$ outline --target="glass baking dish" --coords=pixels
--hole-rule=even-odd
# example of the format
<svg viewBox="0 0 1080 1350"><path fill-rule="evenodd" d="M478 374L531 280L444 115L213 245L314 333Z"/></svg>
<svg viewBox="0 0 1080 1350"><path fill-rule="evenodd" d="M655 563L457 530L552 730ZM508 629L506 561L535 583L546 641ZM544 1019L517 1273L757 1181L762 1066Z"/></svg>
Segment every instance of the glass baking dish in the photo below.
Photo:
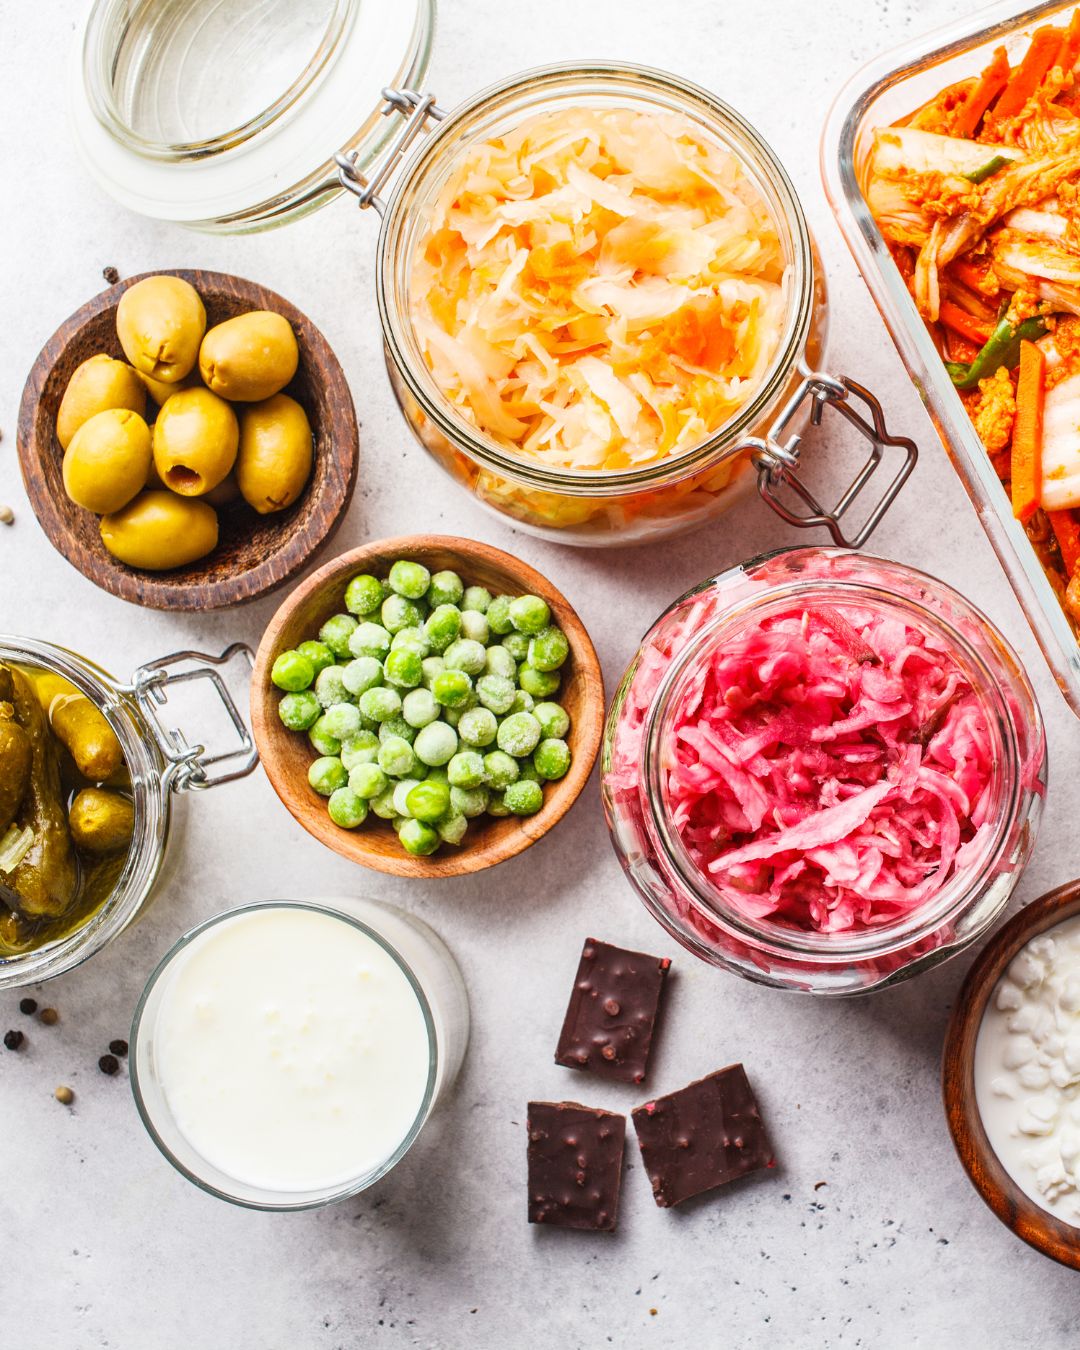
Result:
<svg viewBox="0 0 1080 1350"><path fill-rule="evenodd" d="M861 163L874 128L889 124L914 110L946 86L981 72L995 48L1004 45L1012 62L1025 48L1037 26L1067 17L1077 0L1054 0L1017 12L1013 1L988 8L879 57L861 69L841 90L828 116L822 138L821 168L828 199L849 247L1029 621L1065 699L1074 713L1080 717L1080 648L1071 625L1021 525L1013 516L1010 502L867 205L860 181Z"/></svg>

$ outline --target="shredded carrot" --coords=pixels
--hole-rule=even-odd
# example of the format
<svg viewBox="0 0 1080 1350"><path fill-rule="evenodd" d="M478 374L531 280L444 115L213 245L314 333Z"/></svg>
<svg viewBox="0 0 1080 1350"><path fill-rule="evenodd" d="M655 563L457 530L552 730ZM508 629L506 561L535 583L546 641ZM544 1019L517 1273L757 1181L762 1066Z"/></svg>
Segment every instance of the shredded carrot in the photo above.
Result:
<svg viewBox="0 0 1080 1350"><path fill-rule="evenodd" d="M1016 116L1039 87L1047 73L1054 63L1062 44L1062 30L1054 28L1042 28L1036 32L1021 64L1012 74L994 109L995 119L1006 119Z"/></svg>
<svg viewBox="0 0 1080 1350"><path fill-rule="evenodd" d="M1045 388L1045 358L1041 349L1034 343L1025 340L1021 344L1016 400L1016 416L1013 430L1011 461L1011 491L1014 516L1021 521L1027 521L1039 507L1041 498L1043 409Z"/></svg>
<svg viewBox="0 0 1080 1350"><path fill-rule="evenodd" d="M1073 11L1072 18L1061 42L1053 64L1061 69L1066 74L1073 70L1080 56L1080 9Z"/></svg>
<svg viewBox="0 0 1080 1350"><path fill-rule="evenodd" d="M1080 559L1080 527L1074 511L1069 509L1047 512L1047 516L1056 537L1061 553L1066 576L1071 578Z"/></svg>
<svg viewBox="0 0 1080 1350"><path fill-rule="evenodd" d="M986 294L983 288L986 286L988 278L993 282L995 291L1000 289L989 266L981 267L974 263L960 260L951 263L950 272L958 281L985 298Z"/></svg>
<svg viewBox="0 0 1080 1350"><path fill-rule="evenodd" d="M954 331L980 346L988 340L992 331L992 325L979 319L951 301L943 299L940 304L939 315L941 322Z"/></svg>
<svg viewBox="0 0 1080 1350"><path fill-rule="evenodd" d="M955 135L966 138L973 137L982 118L993 101L1002 91L1008 82L1011 70L1004 47L999 47L995 51L991 62L982 73L963 106L955 126Z"/></svg>

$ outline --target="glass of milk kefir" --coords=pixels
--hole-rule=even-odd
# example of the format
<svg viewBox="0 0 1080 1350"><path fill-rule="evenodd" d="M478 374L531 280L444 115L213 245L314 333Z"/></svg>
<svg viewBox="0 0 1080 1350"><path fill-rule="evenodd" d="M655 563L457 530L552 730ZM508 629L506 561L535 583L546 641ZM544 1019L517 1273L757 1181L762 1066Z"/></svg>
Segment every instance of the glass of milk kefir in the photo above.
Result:
<svg viewBox="0 0 1080 1350"><path fill-rule="evenodd" d="M310 902L270 901L239 907L211 919L182 936L152 974L135 1013L130 1063L134 1096L145 1126L162 1153L187 1179L220 1198L258 1209L291 1210L318 1207L358 1193L389 1172L411 1147L437 1103L453 1086L468 1039L468 1004L460 971L441 939L417 919L369 899Z"/></svg>

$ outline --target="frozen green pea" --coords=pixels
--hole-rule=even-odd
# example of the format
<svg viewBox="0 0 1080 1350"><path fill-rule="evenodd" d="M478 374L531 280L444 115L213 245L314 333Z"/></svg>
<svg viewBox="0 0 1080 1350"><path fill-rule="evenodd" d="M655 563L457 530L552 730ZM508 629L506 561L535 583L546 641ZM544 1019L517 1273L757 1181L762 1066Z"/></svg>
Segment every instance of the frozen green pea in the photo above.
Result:
<svg viewBox="0 0 1080 1350"><path fill-rule="evenodd" d="M476 694L480 704L494 714L499 715L507 713L511 708L517 691L511 680L499 675L489 674L480 677L476 684Z"/></svg>
<svg viewBox="0 0 1080 1350"><path fill-rule="evenodd" d="M296 650L287 650L279 655L274 661L271 672L271 679L274 685L287 692L299 692L307 689L315 678L316 673L312 662Z"/></svg>
<svg viewBox="0 0 1080 1350"><path fill-rule="evenodd" d="M431 575L428 569L418 562L406 560L398 560L391 567L388 579L389 588L398 595L413 600L418 599L425 595L430 585Z"/></svg>
<svg viewBox="0 0 1080 1350"><path fill-rule="evenodd" d="M486 786L469 789L452 786L450 790L451 810L455 813L461 814L470 819L480 816L486 811L490 795Z"/></svg>
<svg viewBox="0 0 1080 1350"><path fill-rule="evenodd" d="M486 646L490 638L490 632L487 620L483 613L473 610L462 611L461 620L461 635L463 639L474 641Z"/></svg>
<svg viewBox="0 0 1080 1350"><path fill-rule="evenodd" d="M468 819L462 814L451 814L445 816L436 823L435 827L441 840L452 845L460 845L468 830Z"/></svg>
<svg viewBox="0 0 1080 1350"><path fill-rule="evenodd" d="M278 713L281 721L289 730L304 731L312 727L321 715L322 708L315 694L309 690L299 692L287 693L281 699L278 705Z"/></svg>
<svg viewBox="0 0 1080 1350"><path fill-rule="evenodd" d="M413 774L417 766L417 757L408 741L398 736L391 736L382 742L378 755L378 765L388 776L400 779Z"/></svg>
<svg viewBox="0 0 1080 1350"><path fill-rule="evenodd" d="M412 788L408 794L406 802L410 815L415 819L429 823L433 823L446 815L450 808L450 790L446 785L434 780L425 780Z"/></svg>
<svg viewBox="0 0 1080 1350"><path fill-rule="evenodd" d="M484 747L494 742L497 732L497 721L493 712L483 706L464 711L458 722L457 729L460 741L469 746Z"/></svg>
<svg viewBox="0 0 1080 1350"><path fill-rule="evenodd" d="M353 703L339 703L331 706L325 713L322 719L324 729L326 733L342 742L361 731L361 717L359 709Z"/></svg>
<svg viewBox="0 0 1080 1350"><path fill-rule="evenodd" d="M440 656L431 656L423 659L422 664L422 683L423 687L430 690L436 677L445 670L445 663Z"/></svg>
<svg viewBox="0 0 1080 1350"><path fill-rule="evenodd" d="M335 660L334 653L323 643L316 640L308 640L299 644L295 650L310 661L317 676L320 671L334 664Z"/></svg>
<svg viewBox="0 0 1080 1350"><path fill-rule="evenodd" d="M512 813L510 809L505 803L503 790L490 792L488 805L486 809L489 816L497 818L510 816Z"/></svg>
<svg viewBox="0 0 1080 1350"><path fill-rule="evenodd" d="M526 659L529 665L541 671L555 671L564 664L569 654L569 643L562 630L551 625L531 638Z"/></svg>
<svg viewBox="0 0 1080 1350"><path fill-rule="evenodd" d="M523 664L518 671L519 688L533 698L544 699L556 693L561 686L561 673L557 670L547 671L539 670L528 664Z"/></svg>
<svg viewBox="0 0 1080 1350"><path fill-rule="evenodd" d="M416 756L421 762L430 766L439 766L447 763L458 750L458 737L453 728L441 722L434 722L423 728L418 732L414 745Z"/></svg>
<svg viewBox="0 0 1080 1350"><path fill-rule="evenodd" d="M365 616L375 612L380 606L386 594L383 583L371 574L359 574L351 579L346 588L344 600L346 609L354 615Z"/></svg>
<svg viewBox="0 0 1080 1350"><path fill-rule="evenodd" d="M321 706L326 709L336 704L351 701L351 695L345 682L343 667L331 666L321 671L315 681L315 692Z"/></svg>
<svg viewBox="0 0 1080 1350"><path fill-rule="evenodd" d="M411 819L405 821L398 833L401 844L410 855L419 856L427 856L435 852L441 842L437 831L430 826L418 820Z"/></svg>
<svg viewBox="0 0 1080 1350"><path fill-rule="evenodd" d="M329 797L337 788L345 786L348 780L348 774L339 758L328 755L314 760L308 769L308 780L311 787L321 795Z"/></svg>
<svg viewBox="0 0 1080 1350"><path fill-rule="evenodd" d="M415 651L405 648L390 651L384 663L384 676L388 684L401 688L412 689L419 685L422 677L422 659Z"/></svg>
<svg viewBox="0 0 1080 1350"><path fill-rule="evenodd" d="M401 711L401 697L397 691L388 687L380 686L368 690L360 696L359 705L362 715L381 723L391 717L399 715Z"/></svg>
<svg viewBox="0 0 1080 1350"><path fill-rule="evenodd" d="M348 784L351 790L366 801L374 799L386 791L389 784L389 777L377 763L369 762L355 765L349 772Z"/></svg>
<svg viewBox="0 0 1080 1350"><path fill-rule="evenodd" d="M424 632L433 651L442 652L456 640L461 630L461 615L458 609L450 604L442 604L433 609L424 622Z"/></svg>
<svg viewBox="0 0 1080 1350"><path fill-rule="evenodd" d="M464 591L463 583L460 577L456 572L449 570L442 570L432 575L428 593L428 598L433 607L444 605L458 605L463 597Z"/></svg>
<svg viewBox="0 0 1080 1350"><path fill-rule="evenodd" d="M328 619L319 630L318 639L328 647L335 657L344 657L350 655L349 641L358 626L356 618L349 614L338 614Z"/></svg>
<svg viewBox="0 0 1080 1350"><path fill-rule="evenodd" d="M485 668L486 651L479 641L467 639L460 639L450 645L443 654L447 669L463 671L470 676L480 674Z"/></svg>
<svg viewBox="0 0 1080 1350"><path fill-rule="evenodd" d="M394 634L406 628L419 626L422 620L420 610L411 600L395 593L388 596L383 602L380 612L381 624L390 634Z"/></svg>
<svg viewBox="0 0 1080 1350"><path fill-rule="evenodd" d="M405 695L402 702L402 717L412 727L419 729L439 719L439 706L430 690L422 688L415 688Z"/></svg>
<svg viewBox="0 0 1080 1350"><path fill-rule="evenodd" d="M541 778L535 766L534 756L530 755L519 759L519 780L527 780L535 782L540 782Z"/></svg>
<svg viewBox="0 0 1080 1350"><path fill-rule="evenodd" d="M524 661L527 657L530 639L525 635L514 631L502 638L501 644L510 654L516 662Z"/></svg>
<svg viewBox="0 0 1080 1350"><path fill-rule="evenodd" d="M512 596L501 594L492 600L486 612L486 616L491 633L503 636L511 632L513 628L510 616L510 606L512 602Z"/></svg>
<svg viewBox="0 0 1080 1350"><path fill-rule="evenodd" d="M526 712L531 712L535 706L535 701L532 695L527 691L523 689L518 689L515 693L514 697L510 710L511 714Z"/></svg>
<svg viewBox="0 0 1080 1350"><path fill-rule="evenodd" d="M484 587L475 585L465 588L460 608L464 611L473 611L485 614L491 603L492 599L491 592Z"/></svg>
<svg viewBox="0 0 1080 1350"><path fill-rule="evenodd" d="M565 739L549 737L541 740L533 754L533 758L537 773L543 780L554 781L563 778L569 769L571 761L571 753Z"/></svg>
<svg viewBox="0 0 1080 1350"><path fill-rule="evenodd" d="M423 627L404 628L394 635L391 644L391 651L402 649L407 649L416 653L418 657L422 659L431 653L431 644Z"/></svg>
<svg viewBox="0 0 1080 1350"><path fill-rule="evenodd" d="M517 761L512 755L499 749L484 756L484 768L488 783L493 790L501 791L518 779L520 771Z"/></svg>
<svg viewBox="0 0 1080 1350"><path fill-rule="evenodd" d="M497 742L499 749L516 757L522 757L530 754L539 742L541 732L539 722L528 712L512 713L500 723L497 734Z"/></svg>
<svg viewBox="0 0 1080 1350"><path fill-rule="evenodd" d="M464 707L456 708L442 708L442 719L447 725L456 730L465 709Z"/></svg>
<svg viewBox="0 0 1080 1350"><path fill-rule="evenodd" d="M522 779L507 787L503 795L504 806L513 814L520 816L530 816L539 811L543 804L543 791L539 783L528 779Z"/></svg>
<svg viewBox="0 0 1080 1350"><path fill-rule="evenodd" d="M341 742L326 731L324 724L325 713L316 720L308 731L309 742L320 756L337 756L341 749Z"/></svg>
<svg viewBox="0 0 1080 1350"><path fill-rule="evenodd" d="M372 763L376 760L380 743L377 736L370 730L362 729L340 743L340 757L345 768L351 772L358 765Z"/></svg>
<svg viewBox="0 0 1080 1350"><path fill-rule="evenodd" d="M484 758L475 750L465 750L457 753L452 757L447 766L450 785L466 788L475 788L483 785L485 778Z"/></svg>
<svg viewBox="0 0 1080 1350"><path fill-rule="evenodd" d="M565 738L570 726L569 716L561 706L552 702L542 702L535 705L532 711L540 725L543 739L560 739Z"/></svg>
<svg viewBox="0 0 1080 1350"><path fill-rule="evenodd" d="M398 814L394 805L394 795L396 788L389 785L384 791L370 801L370 810L377 817L384 820L393 820Z"/></svg>
<svg viewBox="0 0 1080 1350"><path fill-rule="evenodd" d="M389 718L378 724L377 736L380 743L384 742L389 736L397 736L412 744L417 734L417 729L407 722L403 715L399 714Z"/></svg>
<svg viewBox="0 0 1080 1350"><path fill-rule="evenodd" d="M537 634L550 624L550 609L546 602L536 595L527 594L512 601L509 607L509 617L515 630L523 634Z"/></svg>
<svg viewBox="0 0 1080 1350"><path fill-rule="evenodd" d="M472 682L468 674L459 670L447 669L437 674L432 684L432 693L438 703L446 708L461 707L472 693Z"/></svg>
<svg viewBox="0 0 1080 1350"><path fill-rule="evenodd" d="M437 781L442 783L449 788L450 784L446 765L426 766L426 771L423 776L424 781Z"/></svg>
<svg viewBox="0 0 1080 1350"><path fill-rule="evenodd" d="M407 778L398 783L393 791L393 803L395 814L401 817L408 818L409 814L407 803L408 794L421 780L414 778Z"/></svg>
<svg viewBox="0 0 1080 1350"><path fill-rule="evenodd" d="M349 640L349 652L354 658L373 657L381 662L390 650L392 638L390 632L380 624L372 622L365 622L358 625Z"/></svg>
<svg viewBox="0 0 1080 1350"><path fill-rule="evenodd" d="M485 655L485 673L499 676L510 681L516 680L517 663L511 654L501 645L496 645L488 648Z"/></svg>
<svg viewBox="0 0 1080 1350"><path fill-rule="evenodd" d="M341 669L341 673L344 686L353 697L358 698L367 690L383 684L383 671L381 662L373 656L362 656L351 661Z"/></svg>
<svg viewBox="0 0 1080 1350"><path fill-rule="evenodd" d="M335 824L347 829L357 828L366 818L369 810L368 802L349 786L336 788L331 794L327 805L328 813Z"/></svg>

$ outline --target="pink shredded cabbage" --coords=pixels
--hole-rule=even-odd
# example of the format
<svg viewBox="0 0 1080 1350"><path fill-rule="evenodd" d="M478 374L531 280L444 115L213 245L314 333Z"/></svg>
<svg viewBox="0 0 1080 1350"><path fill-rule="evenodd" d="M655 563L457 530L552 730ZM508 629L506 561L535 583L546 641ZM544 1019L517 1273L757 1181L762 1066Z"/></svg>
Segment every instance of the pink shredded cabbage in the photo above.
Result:
<svg viewBox="0 0 1080 1350"><path fill-rule="evenodd" d="M663 771L665 796L674 827L700 871L748 918L768 918L803 930L842 933L884 925L927 903L980 852L991 821L994 744L983 707L953 655L935 635L912 627L896 610L848 604L798 606L747 625L704 656L684 680L671 723L671 738ZM622 713L626 725L616 741L615 790L625 790L651 700L675 650L710 616L716 598L705 595L692 607L662 646L645 649Z"/></svg>

